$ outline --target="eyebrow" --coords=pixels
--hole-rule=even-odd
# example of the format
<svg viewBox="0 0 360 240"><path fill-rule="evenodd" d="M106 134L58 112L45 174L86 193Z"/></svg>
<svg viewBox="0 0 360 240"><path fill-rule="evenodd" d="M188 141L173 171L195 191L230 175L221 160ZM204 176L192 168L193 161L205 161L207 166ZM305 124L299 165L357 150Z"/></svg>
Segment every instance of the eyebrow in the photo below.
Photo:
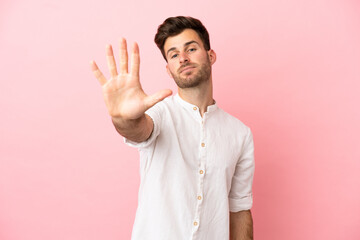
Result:
<svg viewBox="0 0 360 240"><path fill-rule="evenodd" d="M188 42L187 41L184 45L184 47L185 47L191 44L195 43L200 46L199 43L193 40ZM166 55L168 55L170 51L176 50L176 47L174 47L170 48L167 52Z"/></svg>

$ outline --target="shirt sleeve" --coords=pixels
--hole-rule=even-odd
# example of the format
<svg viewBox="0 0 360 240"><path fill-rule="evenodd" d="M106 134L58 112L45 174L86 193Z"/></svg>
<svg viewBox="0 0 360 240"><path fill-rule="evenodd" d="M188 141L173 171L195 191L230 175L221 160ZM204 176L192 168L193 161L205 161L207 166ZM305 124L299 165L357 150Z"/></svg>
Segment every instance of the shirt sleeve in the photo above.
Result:
<svg viewBox="0 0 360 240"><path fill-rule="evenodd" d="M242 153L237 163L232 181L231 187L229 195L229 208L230 212L236 212L251 209L253 203L252 194L252 187L254 171L255 167L254 156L254 149L253 136L251 131L248 127L248 133L244 142L243 147Z"/></svg>
<svg viewBox="0 0 360 240"><path fill-rule="evenodd" d="M148 109L145 113L146 114L151 118L154 124L154 127L152 132L149 138L146 140L142 142L135 142L128 139L124 137L124 142L129 146L141 149L143 148L147 148L151 146L152 146L160 132L161 120L161 113L159 104L157 104L152 107L153 108Z"/></svg>

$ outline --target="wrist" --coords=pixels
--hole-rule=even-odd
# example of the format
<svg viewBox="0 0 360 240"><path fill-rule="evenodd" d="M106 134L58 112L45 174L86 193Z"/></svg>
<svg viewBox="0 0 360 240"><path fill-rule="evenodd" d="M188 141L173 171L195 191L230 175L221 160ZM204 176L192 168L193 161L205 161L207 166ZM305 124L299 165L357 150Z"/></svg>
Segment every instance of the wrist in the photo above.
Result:
<svg viewBox="0 0 360 240"><path fill-rule="evenodd" d="M122 117L111 117L111 119L116 128L121 129L125 128L134 127L138 125L143 121L146 119L146 118L144 113L142 116L136 119L129 119Z"/></svg>

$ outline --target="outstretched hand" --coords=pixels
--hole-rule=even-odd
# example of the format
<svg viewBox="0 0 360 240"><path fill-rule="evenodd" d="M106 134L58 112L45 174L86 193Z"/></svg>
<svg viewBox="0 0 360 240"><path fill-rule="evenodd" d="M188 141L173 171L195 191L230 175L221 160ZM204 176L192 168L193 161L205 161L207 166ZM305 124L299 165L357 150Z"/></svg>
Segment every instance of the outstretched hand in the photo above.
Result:
<svg viewBox="0 0 360 240"><path fill-rule="evenodd" d="M90 62L92 70L102 87L104 99L108 110L111 117L128 120L133 120L142 117L146 110L165 98L171 95L172 91L168 89L161 90L152 95L146 95L141 86L139 76L140 59L138 43L133 43L131 58L131 68L129 73L128 70L128 56L126 40L121 38L120 45L120 64L119 73L118 73L114 56L112 46L108 45L106 49L107 62L111 77L107 80L99 69L94 60Z"/></svg>

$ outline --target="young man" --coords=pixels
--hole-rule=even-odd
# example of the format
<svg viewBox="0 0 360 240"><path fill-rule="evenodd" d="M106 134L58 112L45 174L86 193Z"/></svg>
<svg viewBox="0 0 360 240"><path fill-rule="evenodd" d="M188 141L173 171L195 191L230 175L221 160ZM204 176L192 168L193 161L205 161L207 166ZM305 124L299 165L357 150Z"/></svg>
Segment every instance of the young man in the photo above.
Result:
<svg viewBox="0 0 360 240"><path fill-rule="evenodd" d="M140 168L141 180L138 205L132 236L133 240L186 240L190 239L213 240L223 240L227 239L246 240L253 239L252 217L250 210L252 206L252 185L254 169L254 150L251 130L237 119L220 109L214 101L211 69L216 60L216 54L210 47L208 32L199 20L189 17L173 17L167 19L158 28L155 40L167 63L166 68L168 73L175 81L178 86L178 94L171 96L171 90L163 90L149 96L143 92L139 79L139 49L136 42L133 46L130 72L128 72L128 58L126 42L123 38L120 44L120 68L118 73L116 66L111 45L107 46L107 57L111 78L107 81L94 62L91 62L93 72L102 86L105 102L116 130L123 136L127 144L138 148L140 153Z"/></svg>

